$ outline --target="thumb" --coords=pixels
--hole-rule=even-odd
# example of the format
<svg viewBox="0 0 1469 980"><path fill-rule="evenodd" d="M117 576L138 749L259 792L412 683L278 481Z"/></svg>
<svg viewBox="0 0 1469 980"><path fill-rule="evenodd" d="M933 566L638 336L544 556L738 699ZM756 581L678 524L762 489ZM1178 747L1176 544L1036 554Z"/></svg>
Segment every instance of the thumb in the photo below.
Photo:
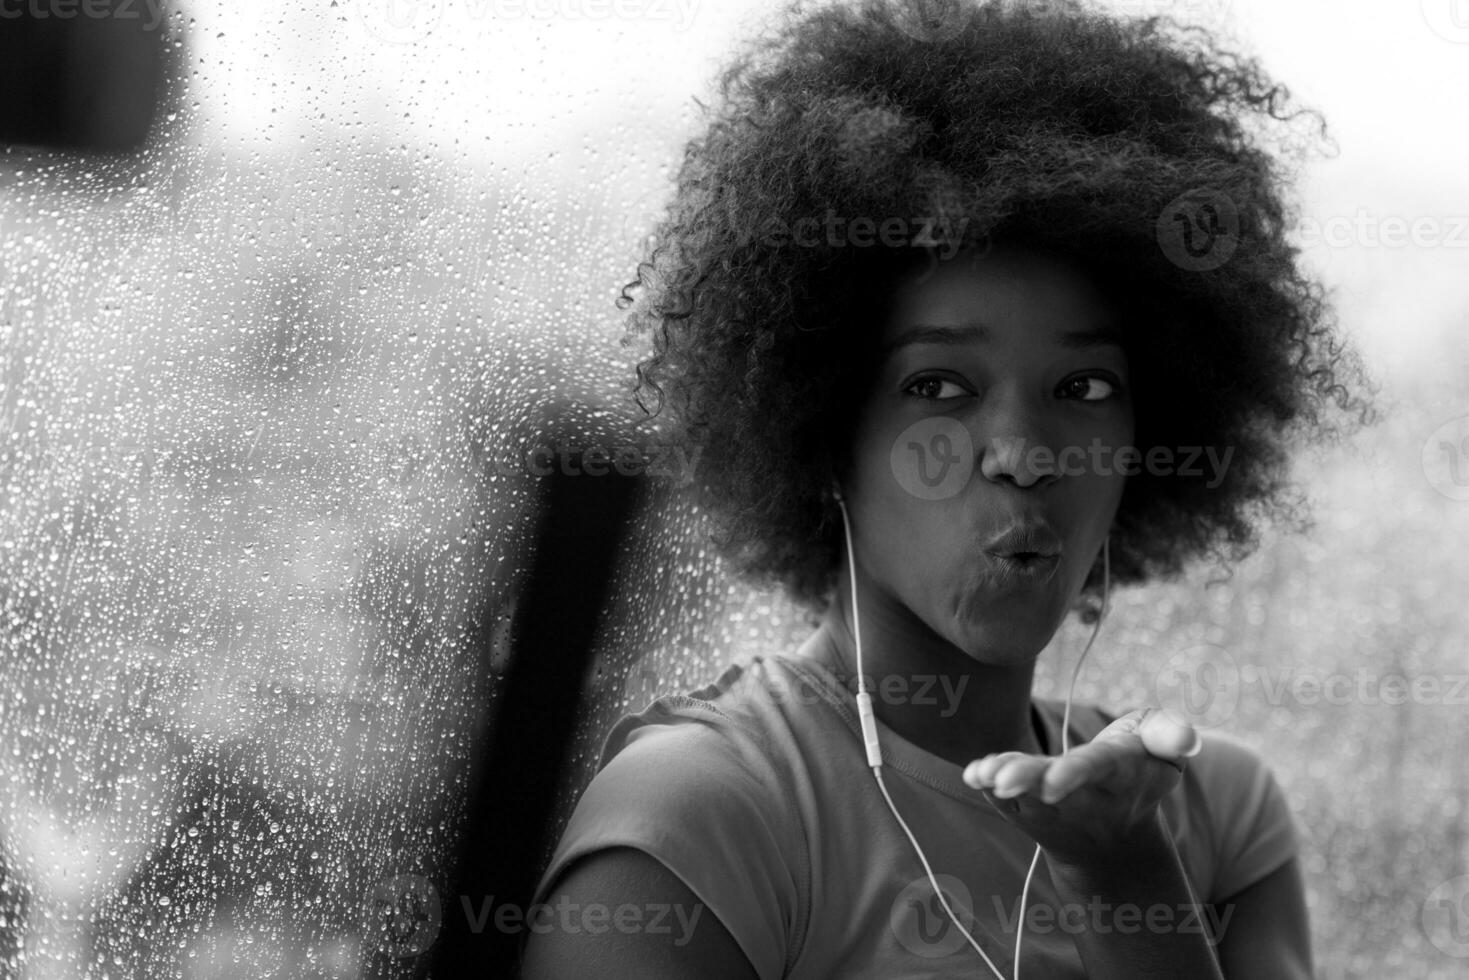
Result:
<svg viewBox="0 0 1469 980"><path fill-rule="evenodd" d="M1152 708L1139 726L1139 735L1147 751L1157 758L1176 764L1182 760L1197 755L1202 748L1202 740L1191 724L1169 710Z"/></svg>

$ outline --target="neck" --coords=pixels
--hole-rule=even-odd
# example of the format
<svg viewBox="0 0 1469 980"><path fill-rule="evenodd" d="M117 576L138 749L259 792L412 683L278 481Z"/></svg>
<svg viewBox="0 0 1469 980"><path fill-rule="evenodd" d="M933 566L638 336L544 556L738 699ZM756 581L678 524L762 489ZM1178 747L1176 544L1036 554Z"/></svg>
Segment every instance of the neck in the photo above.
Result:
<svg viewBox="0 0 1469 980"><path fill-rule="evenodd" d="M859 584L862 672L876 717L892 730L927 751L961 767L988 754L1007 751L1044 752L1031 721L1031 693L1035 661L999 666L985 664L935 633L899 603L862 592ZM856 641L852 627L850 579L845 568L839 578L836 596L818 628L818 642L844 680L857 677Z"/></svg>

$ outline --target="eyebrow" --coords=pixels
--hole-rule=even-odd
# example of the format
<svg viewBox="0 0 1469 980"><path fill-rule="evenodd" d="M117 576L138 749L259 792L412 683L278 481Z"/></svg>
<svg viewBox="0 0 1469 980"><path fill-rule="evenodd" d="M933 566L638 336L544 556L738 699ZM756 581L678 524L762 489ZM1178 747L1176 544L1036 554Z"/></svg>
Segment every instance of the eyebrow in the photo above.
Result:
<svg viewBox="0 0 1469 980"><path fill-rule="evenodd" d="M883 364L904 347L921 344L933 344L954 346L987 341L991 331L981 323L968 323L957 326L941 326L922 324L914 326L883 347L880 353ZM1102 346L1123 346L1123 332L1115 326L1107 325L1096 328L1065 332L1059 336L1059 345L1072 350L1087 350Z"/></svg>

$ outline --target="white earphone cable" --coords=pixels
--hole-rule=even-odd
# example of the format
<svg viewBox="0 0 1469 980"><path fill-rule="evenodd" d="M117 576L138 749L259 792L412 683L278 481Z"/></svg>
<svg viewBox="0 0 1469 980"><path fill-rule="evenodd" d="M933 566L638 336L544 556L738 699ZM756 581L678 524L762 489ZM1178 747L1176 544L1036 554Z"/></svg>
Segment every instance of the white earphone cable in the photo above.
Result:
<svg viewBox="0 0 1469 980"><path fill-rule="evenodd" d="M1102 604L1088 641L1074 666L1068 687L1061 729L1062 741L1061 755L1065 755L1070 750L1069 737L1069 724L1076 683L1082 666L1098 633L1100 625L1106 614L1109 594L1110 564L1110 534L1103 543L1103 589ZM1022 891L1019 910L1020 916L1017 920L1017 931L1014 980L1020 980L1020 954L1023 935L1023 917L1027 904L1028 893L1032 876L1041 856L1041 847L1037 845Z"/></svg>
<svg viewBox="0 0 1469 980"><path fill-rule="evenodd" d="M885 801L917 854L936 896L951 920L980 956L998 980L1007 980L983 949L959 920L944 895L921 847L894 804L882 777L882 761L875 721L862 667L862 648L858 607L855 561L849 520L844 502L838 491L836 499L842 513L851 590L852 622L855 647L858 690L856 697L868 763L872 770ZM1107 609L1110 573L1109 538L1104 543L1103 591L1102 606L1089 639L1073 670L1068 690L1062 724L1062 755L1069 751L1069 723L1075 686L1081 667L1096 637ZM1041 855L1041 847L1037 845L1023 887L1018 912L1014 980L1019 980L1021 943L1029 888Z"/></svg>

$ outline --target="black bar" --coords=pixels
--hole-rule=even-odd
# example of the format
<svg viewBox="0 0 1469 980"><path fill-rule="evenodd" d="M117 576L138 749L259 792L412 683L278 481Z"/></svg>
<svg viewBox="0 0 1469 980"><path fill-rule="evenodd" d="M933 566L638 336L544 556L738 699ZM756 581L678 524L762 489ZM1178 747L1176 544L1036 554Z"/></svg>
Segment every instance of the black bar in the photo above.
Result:
<svg viewBox="0 0 1469 980"><path fill-rule="evenodd" d="M465 838L452 889L442 903L443 931L434 951L432 977L515 977L521 937L486 924L476 931L464 909L464 895L473 910L512 903L523 910L529 905L541 869L540 862L581 703L582 682L591 664L601 610L608 595L625 529L640 502L642 478L608 471L602 476L568 475L560 468L544 478L546 489L531 570L515 612L513 654L502 683L483 760L471 785ZM580 453L571 453L567 470L582 471ZM600 441L583 437L582 447Z"/></svg>
<svg viewBox="0 0 1469 980"><path fill-rule="evenodd" d="M166 49L166 25L157 19L163 5L121 0L77 0L67 3L25 1L0 3L0 143L31 145L48 149L111 152L130 151L144 142L164 96L165 72L176 65Z"/></svg>

